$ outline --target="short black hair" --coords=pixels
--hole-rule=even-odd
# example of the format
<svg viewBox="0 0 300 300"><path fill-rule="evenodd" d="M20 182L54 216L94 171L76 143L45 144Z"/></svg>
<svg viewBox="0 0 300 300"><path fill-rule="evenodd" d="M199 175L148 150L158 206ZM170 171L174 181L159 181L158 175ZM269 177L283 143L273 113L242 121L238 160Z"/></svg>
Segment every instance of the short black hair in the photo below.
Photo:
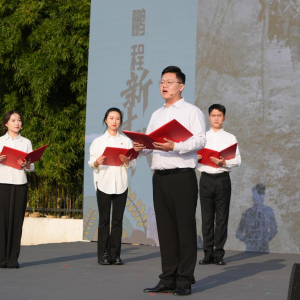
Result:
<svg viewBox="0 0 300 300"><path fill-rule="evenodd" d="M210 106L208 110L209 116L211 112L211 111L215 109L216 109L222 112L225 117L226 113L226 109L225 106L224 106L220 104L214 104Z"/></svg>
<svg viewBox="0 0 300 300"><path fill-rule="evenodd" d="M183 73L179 67L175 66L169 66L165 68L162 72L161 77L166 73L175 73L178 80L182 82L184 85L185 83L186 77L184 73Z"/></svg>
<svg viewBox="0 0 300 300"><path fill-rule="evenodd" d="M109 113L114 111L119 113L120 115L120 126L122 125L123 121L123 115L120 109L115 107L111 107L113 108L109 108L106 112L103 120L103 125L104 123L107 127L107 124L105 122L109 114Z"/></svg>
<svg viewBox="0 0 300 300"><path fill-rule="evenodd" d="M1 129L3 132L7 132L8 131L6 126L4 125L9 121L10 117L14 114L18 114L21 120L22 124L22 126L24 125L24 121L22 116L21 113L15 110L11 110L7 112L6 112L3 117L1 125Z"/></svg>

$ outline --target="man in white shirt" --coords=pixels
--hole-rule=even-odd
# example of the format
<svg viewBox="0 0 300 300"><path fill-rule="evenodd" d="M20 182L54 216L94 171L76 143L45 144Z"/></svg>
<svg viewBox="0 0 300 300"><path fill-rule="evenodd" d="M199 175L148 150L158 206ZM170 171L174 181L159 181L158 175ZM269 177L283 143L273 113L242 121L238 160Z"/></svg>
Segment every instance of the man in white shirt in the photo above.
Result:
<svg viewBox="0 0 300 300"><path fill-rule="evenodd" d="M205 121L203 113L195 106L186 101L180 96L185 86L185 76L178 67L171 66L164 69L159 84L162 97L165 101L164 105L153 113L146 132L150 133L170 121L175 119L193 133L192 137L185 141L178 143L165 139L166 143L154 143L153 158L151 167L154 171L153 180L153 194L160 246L162 267L162 272L159 283L154 288L146 288L143 292L166 293L170 292L176 295L191 295L191 284L195 283L194 272L197 256L196 222L195 216L198 194L198 190L195 169L197 162L196 151L203 148L206 142L205 133ZM141 151L141 155L147 155L153 151L146 149L143 144L134 143L135 151Z"/></svg>
<svg viewBox="0 0 300 300"><path fill-rule="evenodd" d="M205 257L198 263L202 265L214 263L218 265L225 265L223 258L225 254L224 247L227 238L227 234L229 211L231 192L231 183L229 173L233 167L241 165L241 157L237 146L235 159L227 160L222 157L219 159L211 157L211 161L216 164L216 168L198 163L197 169L201 172L201 176L199 184L202 222L203 246ZM206 134L207 142L204 148L220 151L238 142L236 137L223 129L223 123L225 120L226 109L223 105L217 104L213 104L208 109L211 128Z"/></svg>

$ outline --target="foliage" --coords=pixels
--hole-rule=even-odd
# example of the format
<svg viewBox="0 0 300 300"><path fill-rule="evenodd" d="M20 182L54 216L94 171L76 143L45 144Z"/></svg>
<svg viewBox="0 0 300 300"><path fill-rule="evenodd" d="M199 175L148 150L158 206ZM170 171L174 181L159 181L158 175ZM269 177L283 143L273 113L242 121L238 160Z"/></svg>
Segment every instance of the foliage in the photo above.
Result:
<svg viewBox="0 0 300 300"><path fill-rule="evenodd" d="M90 11L90 0L0 0L0 112L2 116L7 111L13 109L20 111L25 119L22 135L30 139L35 149L45 144L49 144L41 161L36 164L36 173L28 177L37 177L34 181L38 181L40 192L50 189L54 186L77 190L78 185L82 186L83 176L86 94Z"/></svg>

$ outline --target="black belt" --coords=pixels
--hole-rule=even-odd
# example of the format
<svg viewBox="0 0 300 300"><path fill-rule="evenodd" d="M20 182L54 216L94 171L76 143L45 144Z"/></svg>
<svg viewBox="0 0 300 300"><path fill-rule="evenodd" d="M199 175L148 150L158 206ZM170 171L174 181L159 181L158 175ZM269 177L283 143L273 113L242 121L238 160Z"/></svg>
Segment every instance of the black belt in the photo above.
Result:
<svg viewBox="0 0 300 300"><path fill-rule="evenodd" d="M201 172L201 175L205 176L210 177L216 178L221 177L229 176L229 172L225 171L225 172L213 174L207 173L205 172Z"/></svg>
<svg viewBox="0 0 300 300"><path fill-rule="evenodd" d="M169 169L159 170L154 170L154 173L160 175L165 175L181 173L183 172L194 171L194 169L192 168L177 168L173 169Z"/></svg>

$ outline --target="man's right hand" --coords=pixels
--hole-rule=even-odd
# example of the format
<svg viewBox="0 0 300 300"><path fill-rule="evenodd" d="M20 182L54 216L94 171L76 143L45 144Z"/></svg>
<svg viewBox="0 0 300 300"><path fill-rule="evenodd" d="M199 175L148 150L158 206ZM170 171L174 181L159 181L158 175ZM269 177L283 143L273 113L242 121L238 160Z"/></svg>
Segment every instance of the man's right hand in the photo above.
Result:
<svg viewBox="0 0 300 300"><path fill-rule="evenodd" d="M136 152L140 152L141 150L145 149L145 145L137 143L138 142L133 142L133 147Z"/></svg>
<svg viewBox="0 0 300 300"><path fill-rule="evenodd" d="M202 157L201 155L197 155L199 161L200 159L201 161Z"/></svg>

